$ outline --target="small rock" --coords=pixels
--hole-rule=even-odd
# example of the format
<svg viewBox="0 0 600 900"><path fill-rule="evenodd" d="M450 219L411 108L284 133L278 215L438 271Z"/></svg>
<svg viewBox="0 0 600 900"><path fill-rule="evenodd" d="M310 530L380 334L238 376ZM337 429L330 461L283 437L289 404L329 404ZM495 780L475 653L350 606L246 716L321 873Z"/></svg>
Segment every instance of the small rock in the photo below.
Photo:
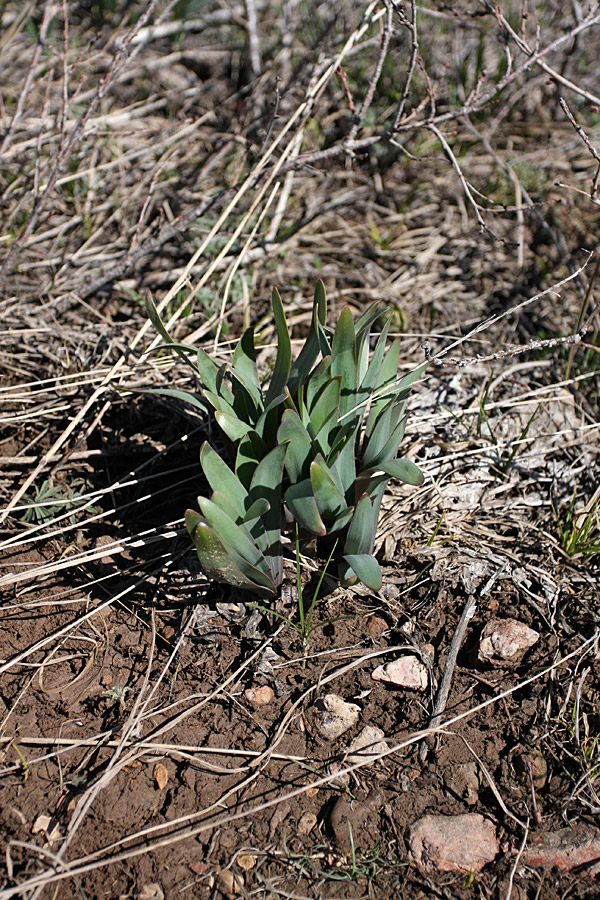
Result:
<svg viewBox="0 0 600 900"><path fill-rule="evenodd" d="M368 761L380 754L385 752L389 749L388 745L384 739L385 735L381 729L370 726L365 726L361 732L349 745L347 749L347 761L352 764L361 762Z"/></svg>
<svg viewBox="0 0 600 900"><path fill-rule="evenodd" d="M199 860L193 862L189 864L189 869L195 874L199 876L205 874L208 870L208 865L204 862Z"/></svg>
<svg viewBox="0 0 600 900"><path fill-rule="evenodd" d="M239 876L235 875L230 869L225 869L220 871L216 880L218 889L228 897L231 897L240 894L244 883L243 879Z"/></svg>
<svg viewBox="0 0 600 900"><path fill-rule="evenodd" d="M480 784L477 765L474 761L451 766L445 775L444 780L446 788L469 805L475 804L478 799L478 792Z"/></svg>
<svg viewBox="0 0 600 900"><path fill-rule="evenodd" d="M478 872L496 857L499 847L495 827L492 822L479 814L470 813L454 816L426 815L412 825L409 834L409 845L411 854L419 867L427 872L437 871L446 872L458 871L467 873Z"/></svg>
<svg viewBox="0 0 600 900"><path fill-rule="evenodd" d="M313 725L318 734L326 740L334 740L354 726L358 720L361 708L355 704L346 702L336 694L328 694L316 702L311 712Z"/></svg>
<svg viewBox="0 0 600 900"><path fill-rule="evenodd" d="M496 666L501 666L507 663L513 664L518 662L521 658L539 639L539 633L515 619L492 619L485 627L481 635L479 651L479 660Z"/></svg>
<svg viewBox="0 0 600 900"><path fill-rule="evenodd" d="M163 790L167 785L169 778L168 769L161 763L157 763L154 768L153 772L153 776L156 787L159 790Z"/></svg>
<svg viewBox="0 0 600 900"><path fill-rule="evenodd" d="M297 833L301 836L306 836L310 833L317 823L317 816L311 812L306 812L301 817L297 826Z"/></svg>
<svg viewBox="0 0 600 900"><path fill-rule="evenodd" d="M334 835L337 847L341 852L348 853L364 844L368 840L372 840L372 834L366 835L364 826L370 814L381 806L382 798L380 792L376 792L361 803L350 799L346 796L341 796L335 801L329 816L328 823Z"/></svg>
<svg viewBox="0 0 600 900"><path fill-rule="evenodd" d="M523 864L536 868L548 868L555 867L566 872L578 867L585 867L580 873L592 877L600 875L600 828L583 825L577 825L561 829L555 832L539 833L531 835L521 860Z"/></svg>
<svg viewBox="0 0 600 900"><path fill-rule="evenodd" d="M258 857L253 854L239 854L236 858L236 864L244 871L250 871L256 864Z"/></svg>
<svg viewBox="0 0 600 900"><path fill-rule="evenodd" d="M262 686L257 688L250 688L245 690L244 694L248 702L252 703L255 707L261 707L269 705L273 700L275 696L273 689L268 686Z"/></svg>
<svg viewBox="0 0 600 900"><path fill-rule="evenodd" d="M426 668L416 656L406 655L376 668L372 673L371 677L375 680L388 682L405 688L422 691L427 688L428 680L428 673Z"/></svg>
<svg viewBox="0 0 600 900"><path fill-rule="evenodd" d="M164 900L164 893L161 887L158 883L148 883L142 887L137 896L137 900Z"/></svg>

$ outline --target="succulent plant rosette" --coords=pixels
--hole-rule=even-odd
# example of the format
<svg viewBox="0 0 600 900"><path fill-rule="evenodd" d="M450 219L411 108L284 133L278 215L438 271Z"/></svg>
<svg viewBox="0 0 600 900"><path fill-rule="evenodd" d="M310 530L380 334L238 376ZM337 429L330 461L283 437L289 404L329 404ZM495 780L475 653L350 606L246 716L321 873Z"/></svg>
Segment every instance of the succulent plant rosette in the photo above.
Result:
<svg viewBox="0 0 600 900"><path fill-rule="evenodd" d="M424 365L398 379L400 344L398 338L388 345L389 318L377 336L371 330L382 313L381 303L373 305L355 323L350 309L344 307L332 332L326 327L327 306L323 282L316 284L310 329L299 355L292 360L291 338L279 292L272 293L272 307L278 347L270 376L262 380L257 369L254 329L249 327L242 336L229 363L219 361L200 349L171 341L154 307L149 303L149 315L168 346L178 351L193 368L199 385L198 392L159 390L199 405L213 415L221 439L215 447L205 441L200 450L201 465L212 494L198 497L198 510L187 509L184 519L207 577L253 592L264 598L277 597L283 577L282 528L291 520L306 538L315 537L321 544L336 538L338 573L341 584L351 585L359 581L375 591L381 587L382 575L374 550L380 505L389 480L393 478L417 487L424 479L415 463L397 456L405 431L407 398Z"/></svg>

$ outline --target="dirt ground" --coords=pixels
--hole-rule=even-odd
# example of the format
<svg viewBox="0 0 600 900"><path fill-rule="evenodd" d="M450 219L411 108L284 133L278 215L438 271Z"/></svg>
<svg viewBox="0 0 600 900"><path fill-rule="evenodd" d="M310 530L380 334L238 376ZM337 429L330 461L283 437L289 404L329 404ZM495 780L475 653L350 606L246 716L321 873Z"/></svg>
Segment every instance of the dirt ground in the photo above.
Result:
<svg viewBox="0 0 600 900"><path fill-rule="evenodd" d="M543 46L562 40L539 68L517 42L535 34L518 5L504 4L522 32L478 4L424 5L415 78L396 144L380 136L400 102L409 61L411 7L372 3L370 24L346 3L255 4L246 3L169 6L159 35L139 32L159 15L151 4L40 4L28 19L17 4L3 4L2 158L1 417L0 837L2 848L0 898L351 898L549 900L598 896L600 684L599 354L596 267L600 202L593 188L600 133L593 89L600 21L560 20L554 4L532 3ZM412 395L402 453L426 473L422 488L393 483L384 499L376 547L384 574L382 591L342 587L326 572L307 642L299 636L294 543L286 544L286 578L273 615L247 594L206 580L182 523L183 512L206 488L197 454L212 424L182 401L142 391L189 384L186 366L164 351L151 352L144 296L163 302L175 334L225 358L247 322L257 324L265 372L271 357L270 289L278 286L297 340L305 334L316 279L326 284L332 324L346 303L357 316L372 300L385 300L395 314L404 373L425 359L424 340L444 363L430 365ZM497 848L481 871L418 865L410 831L423 816L479 814L495 828ZM491 621L511 618L537 632L527 652L498 662L480 658L482 631ZM428 672L426 689L410 689L372 678L375 668L407 654L417 656ZM328 693L356 705L359 714L344 733L328 739L319 724ZM353 758L349 746L367 725L380 730L378 759ZM326 561L308 550L301 560L303 597L311 599ZM383 72L350 148L342 149L379 58ZM267 157L265 172L282 165L278 191L268 202L258 162L279 133L283 143ZM500 47L512 47L517 77L497 96ZM589 138L586 145L558 104L562 90ZM542 837L559 834L562 850L535 858ZM301 108L331 63L331 73L310 109ZM431 722L445 677L450 688L438 721ZM68 113L61 117L63 81L71 86ZM385 23L393 11L395 31L387 46Z"/></svg>

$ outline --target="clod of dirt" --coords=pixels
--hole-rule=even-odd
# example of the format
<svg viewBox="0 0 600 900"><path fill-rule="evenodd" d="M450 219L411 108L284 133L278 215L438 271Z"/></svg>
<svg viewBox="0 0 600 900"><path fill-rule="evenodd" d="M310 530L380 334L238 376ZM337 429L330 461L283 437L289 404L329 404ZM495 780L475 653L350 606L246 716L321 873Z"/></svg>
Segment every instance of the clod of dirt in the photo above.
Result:
<svg viewBox="0 0 600 900"><path fill-rule="evenodd" d="M410 853L419 867L426 872L440 871L445 872L459 871L467 873L478 872L488 863L495 859L499 848L495 827L492 822L479 814L470 813L454 816L426 815L412 825L409 834Z"/></svg>
<svg viewBox="0 0 600 900"><path fill-rule="evenodd" d="M378 755L385 752L389 749L388 745L384 739L385 735L381 729L371 726L365 726L361 732L349 745L347 749L347 762L354 764L355 763L371 760Z"/></svg>
<svg viewBox="0 0 600 900"><path fill-rule="evenodd" d="M477 764L474 762L468 762L451 766L444 776L444 782L447 789L460 799L469 805L474 805L477 801L480 784Z"/></svg>
<svg viewBox="0 0 600 900"><path fill-rule="evenodd" d="M317 823L317 816L311 812L306 812L301 817L297 826L297 833L301 836L306 836L310 833Z"/></svg>
<svg viewBox="0 0 600 900"><path fill-rule="evenodd" d="M372 672L371 677L377 681L383 681L414 690L425 691L428 684L428 674L427 669L417 657L412 655L406 655L378 667Z"/></svg>
<svg viewBox="0 0 600 900"><path fill-rule="evenodd" d="M256 864L258 857L253 854L239 854L236 858L236 865L244 871L250 871Z"/></svg>
<svg viewBox="0 0 600 900"><path fill-rule="evenodd" d="M517 620L509 618L510 619L493 619L484 627L481 637L478 657L480 661L496 666L517 663L522 657L539 639L539 633Z"/></svg>
<svg viewBox="0 0 600 900"><path fill-rule="evenodd" d="M545 758L539 751L533 749L523 753L516 758L515 763L515 767L517 771L527 778L531 777L534 787L539 790L545 786L547 780L548 772L547 764Z"/></svg>
<svg viewBox="0 0 600 900"><path fill-rule="evenodd" d="M346 702L339 696L335 694L327 694L315 703L310 713L310 717L314 730L323 738L327 740L334 740L354 726L358 720L361 708L355 704Z"/></svg>
<svg viewBox="0 0 600 900"><path fill-rule="evenodd" d="M328 818L328 824L333 833L337 848L344 853L349 853L367 842L372 840L372 836L364 826L372 812L376 811L382 805L382 796L379 792L375 792L362 803L351 800L345 796L341 796L335 801Z"/></svg>
<svg viewBox="0 0 600 900"><path fill-rule="evenodd" d="M268 686L262 686L257 688L250 688L245 690L244 694L248 702L249 702L256 707L261 707L269 705L273 700L275 696L273 689Z"/></svg>
<svg viewBox="0 0 600 900"><path fill-rule="evenodd" d="M583 825L578 825L561 829L555 832L537 833L530 836L529 841L522 858L523 864L537 868L547 868L556 867L563 871L568 872L575 868L584 867L580 869L580 873L592 877L600 876L600 828Z"/></svg>

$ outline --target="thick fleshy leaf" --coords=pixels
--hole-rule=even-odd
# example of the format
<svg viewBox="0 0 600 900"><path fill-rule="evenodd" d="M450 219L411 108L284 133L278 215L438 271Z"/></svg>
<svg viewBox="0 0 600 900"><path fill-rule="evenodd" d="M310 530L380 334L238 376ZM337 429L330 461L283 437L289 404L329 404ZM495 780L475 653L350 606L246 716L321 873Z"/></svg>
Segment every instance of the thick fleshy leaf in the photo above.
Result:
<svg viewBox="0 0 600 900"><path fill-rule="evenodd" d="M240 442L238 445L235 464L235 473L244 486L248 489L255 471L260 461L264 458L268 451L268 447L265 443L254 431L250 431Z"/></svg>
<svg viewBox="0 0 600 900"><path fill-rule="evenodd" d="M283 414L277 437L279 443L288 442L288 449L285 461L286 470L292 484L304 479L309 476L309 467L308 463L314 452L312 446L310 438L297 413L293 410L288 409Z"/></svg>
<svg viewBox="0 0 600 900"><path fill-rule="evenodd" d="M337 377L325 384L311 406L310 413L310 420L316 436L327 422L329 431L331 429L332 418L335 413L334 426L337 422L337 418L339 413L339 409L341 389L341 378Z"/></svg>
<svg viewBox="0 0 600 900"><path fill-rule="evenodd" d="M360 422L356 422L352 427L338 430L336 443L327 459L329 467L337 477L347 500L356 479L356 437L360 428Z"/></svg>
<svg viewBox="0 0 600 900"><path fill-rule="evenodd" d="M280 444L272 450L261 460L254 473L249 490L249 497L253 503L267 501L269 508L262 514L260 522L265 531L267 542L264 553L275 584L279 584L282 578L281 521L282 512L281 505L281 489L285 456L288 448L287 444Z"/></svg>
<svg viewBox="0 0 600 900"><path fill-rule="evenodd" d="M230 552L208 524L201 521L195 528L192 536L200 562L207 576L217 581L256 592L263 596L276 597L276 587L262 575L261 579L262 583L258 583L247 577L232 557Z"/></svg>
<svg viewBox="0 0 600 900"><path fill-rule="evenodd" d="M246 511L248 494L246 489L235 474L212 447L205 441L200 450L200 460L202 468L212 490L221 492L225 494L234 507L238 516L242 518Z"/></svg>
<svg viewBox="0 0 600 900"><path fill-rule="evenodd" d="M265 400L265 407L269 408L271 402L282 395L290 374L292 356L290 336L281 298L275 287L272 293L272 307L277 336L277 353L274 367L270 383Z"/></svg>
<svg viewBox="0 0 600 900"><path fill-rule="evenodd" d="M305 394L305 404L306 414L309 415L318 397L323 389L332 380L331 367L331 357L326 355L319 363L312 372L306 385ZM302 421L306 424L304 417Z"/></svg>
<svg viewBox="0 0 600 900"><path fill-rule="evenodd" d="M374 545L377 523L377 511L366 493L361 496L356 505L355 511L348 532L344 548L344 553L352 555L370 554Z"/></svg>
<svg viewBox="0 0 600 900"><path fill-rule="evenodd" d="M259 498L250 504L242 520L247 525L264 516L270 509L270 504L265 498Z"/></svg>
<svg viewBox="0 0 600 900"><path fill-rule="evenodd" d="M374 469L373 472L380 471L384 472L387 476L392 477L411 485L418 486L422 484L424 480L424 476L420 469L412 461L405 459L395 459L383 462ZM370 474L369 471L360 474Z"/></svg>
<svg viewBox="0 0 600 900"><path fill-rule="evenodd" d="M363 450L361 459L360 470L371 468L374 461L377 460L383 448L389 439L397 422L393 400L388 400L386 406L381 410L374 427L367 439L366 444Z"/></svg>
<svg viewBox="0 0 600 900"><path fill-rule="evenodd" d="M300 388L305 382L317 359L321 345L319 337L319 329L322 333L326 318L326 299L323 281L318 281L315 290L311 325L305 342L297 358L292 364L287 384L292 397L297 397ZM324 353L330 352L328 346Z"/></svg>
<svg viewBox="0 0 600 900"><path fill-rule="evenodd" d="M324 536L327 530L321 518L313 492L311 480L306 479L289 487L285 493L285 501L294 519L305 529L318 536Z"/></svg>
<svg viewBox="0 0 600 900"><path fill-rule="evenodd" d="M338 481L337 477L327 466L324 459L320 455L310 464L310 478L315 499L322 519L326 524L335 522L340 515L346 512L348 508L342 488Z"/></svg>
<svg viewBox="0 0 600 900"><path fill-rule="evenodd" d="M205 389L210 391L216 394L220 394L232 404L233 398L230 388L224 381L224 376L227 369L226 364L219 364L200 347L197 351L197 358L196 363L199 376Z"/></svg>
<svg viewBox="0 0 600 900"><path fill-rule="evenodd" d="M234 352L231 366L232 374L243 388L249 393L256 407L262 407L260 387L256 364L256 356L254 342L254 330L251 326L243 334Z"/></svg>
<svg viewBox="0 0 600 900"><path fill-rule="evenodd" d="M224 433L232 442L236 444L247 434L252 430L251 426L242 421L231 413L218 410L215 413L215 420Z"/></svg>
<svg viewBox="0 0 600 900"><path fill-rule="evenodd" d="M212 501L204 497L199 497L198 501L202 515L234 558L241 557L253 566L265 568L264 556L258 547L248 536L245 530L240 526Z"/></svg>
<svg viewBox="0 0 600 900"><path fill-rule="evenodd" d="M343 417L349 410L355 406L356 380L356 352L354 323L349 308L345 307L340 314L333 338L331 358L331 370L332 376L341 376L340 418L343 422Z"/></svg>
<svg viewBox="0 0 600 900"><path fill-rule="evenodd" d="M398 391L396 384L400 347L400 340L396 339L387 351L376 376L373 388L373 400L370 410L366 430L367 436L371 433L382 411L390 401L390 397L396 395Z"/></svg>
<svg viewBox="0 0 600 900"><path fill-rule="evenodd" d="M384 462L395 458L404 435L406 420L402 418L392 430L387 439L377 452L371 452L371 446L376 435L377 429L373 432L365 453L364 462L365 467L374 468ZM392 421L396 417L392 416Z"/></svg>
<svg viewBox="0 0 600 900"><path fill-rule="evenodd" d="M343 559L347 564L350 570L350 573L343 571L341 576L344 584L352 583L356 580L352 577L352 573L364 584L372 590L379 591L382 584L382 575L380 566L374 556L368 554L360 555L356 555L344 554Z"/></svg>

